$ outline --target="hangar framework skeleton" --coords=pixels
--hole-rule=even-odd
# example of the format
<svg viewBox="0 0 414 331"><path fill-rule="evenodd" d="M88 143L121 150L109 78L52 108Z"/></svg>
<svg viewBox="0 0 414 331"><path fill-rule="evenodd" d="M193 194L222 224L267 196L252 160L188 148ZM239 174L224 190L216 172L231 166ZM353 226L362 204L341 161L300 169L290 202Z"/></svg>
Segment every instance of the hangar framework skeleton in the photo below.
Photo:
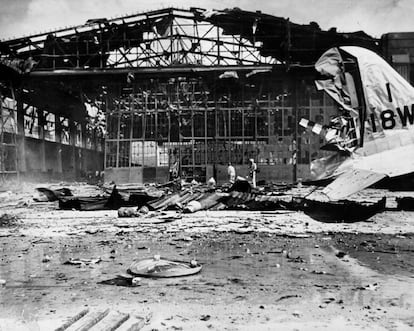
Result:
<svg viewBox="0 0 414 331"><path fill-rule="evenodd" d="M209 11L198 8L182 9L168 8L157 11L142 13L111 19L92 19L83 25L1 42L1 60L3 65L16 67L20 72L27 72L21 79L19 99L31 99L25 104L36 108L40 128L44 128L48 121L55 124L55 141L61 144L65 139L65 132L70 136L69 143L80 150L72 152L71 168L88 168L88 155L82 159L79 151L89 153L87 144L89 133L102 126L101 114L106 114L105 174L118 181L142 181L165 180L168 174L168 166L174 158L178 158L183 171L188 177L200 179L213 175L220 176L226 163L231 160L242 172L249 158L254 158L263 166L264 176L274 179L290 179L294 165L294 174L306 175L307 165L320 146L315 139L297 131L297 119L303 116L321 122L335 108L307 82L310 76L306 68L299 71L294 67L312 64L325 49L333 44L355 44L376 48L376 41L362 32L348 34L321 30L316 23L305 25L295 24L286 19L257 12L248 12L237 9L218 11ZM41 170L49 169L50 160L43 156ZM296 169L296 159L304 167Z"/></svg>

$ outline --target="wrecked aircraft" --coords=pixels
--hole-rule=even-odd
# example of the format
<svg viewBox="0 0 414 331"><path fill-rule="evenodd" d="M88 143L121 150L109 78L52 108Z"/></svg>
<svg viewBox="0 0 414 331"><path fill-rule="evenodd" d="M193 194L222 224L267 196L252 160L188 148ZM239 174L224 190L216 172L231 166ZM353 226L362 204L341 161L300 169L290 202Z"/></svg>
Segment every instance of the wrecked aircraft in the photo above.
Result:
<svg viewBox="0 0 414 331"><path fill-rule="evenodd" d="M323 54L315 64L315 68L324 77L316 81L317 88L326 92L339 105L339 115L331 120L330 125L318 128L317 124L311 123L305 119L301 120L300 125L308 127L325 138L327 143L322 149L333 151L332 155L311 162L311 172L316 180L334 180L323 189L322 193L331 200L341 199L376 183L387 183L391 185L397 181L407 181L407 176L414 174L414 88L384 60L372 51L359 47L345 47L331 48Z"/></svg>

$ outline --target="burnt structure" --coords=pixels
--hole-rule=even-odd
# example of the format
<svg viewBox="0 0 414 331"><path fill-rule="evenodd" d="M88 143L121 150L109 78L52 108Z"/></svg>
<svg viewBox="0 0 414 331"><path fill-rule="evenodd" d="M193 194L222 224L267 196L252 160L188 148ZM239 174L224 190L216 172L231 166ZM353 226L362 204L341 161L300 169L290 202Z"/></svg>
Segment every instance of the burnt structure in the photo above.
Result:
<svg viewBox="0 0 414 331"><path fill-rule="evenodd" d="M1 172L27 175L37 173L59 178L66 174L74 177L104 169L106 181L137 182L167 181L170 165L178 160L182 177L203 181L212 176L224 181L228 162L233 162L239 175L246 175L248 160L254 158L261 169L258 179L291 181L308 176L310 160L319 156L320 138L299 129L297 123L303 117L324 125L337 108L322 93L315 90L313 64L326 49L339 45L358 45L378 51L378 41L361 32L339 33L333 29L323 32L315 22L305 25L295 24L286 19L257 12L249 12L238 9L215 11L193 8L186 10L170 8L112 19L92 19L83 25L1 42L0 58L2 89L2 143Z"/></svg>

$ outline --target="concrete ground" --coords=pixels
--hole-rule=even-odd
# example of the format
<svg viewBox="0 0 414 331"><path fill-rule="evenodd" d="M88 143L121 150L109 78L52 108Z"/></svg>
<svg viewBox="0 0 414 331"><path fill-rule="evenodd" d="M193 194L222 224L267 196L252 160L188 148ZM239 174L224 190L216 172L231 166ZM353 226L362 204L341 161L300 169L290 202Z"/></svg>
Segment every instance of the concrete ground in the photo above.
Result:
<svg viewBox="0 0 414 331"><path fill-rule="evenodd" d="M386 211L373 217L369 221L350 224L326 224L313 220L301 212L202 211L194 214L178 214L174 211L154 212L135 218L117 218L117 211L58 211L56 203L32 203L30 191L22 195L11 193L2 201L1 214L16 216L0 225L0 330L54 330L83 309L100 310L109 309L145 318L146 324L141 330L410 330L414 330L414 212ZM164 258L188 261L195 259L204 267L199 274L187 277L166 279L154 279L142 278L137 287L116 280L118 274L125 274L132 261L159 255ZM79 265L63 264L71 258L102 259L97 263ZM391 201L397 193L369 190L368 195L388 195Z"/></svg>

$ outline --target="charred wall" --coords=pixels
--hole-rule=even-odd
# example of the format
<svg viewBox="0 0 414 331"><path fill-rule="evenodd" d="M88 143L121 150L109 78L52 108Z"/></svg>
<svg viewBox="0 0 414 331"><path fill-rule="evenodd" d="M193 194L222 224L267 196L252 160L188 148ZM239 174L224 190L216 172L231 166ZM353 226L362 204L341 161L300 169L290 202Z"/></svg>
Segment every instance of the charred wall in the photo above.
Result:
<svg viewBox="0 0 414 331"><path fill-rule="evenodd" d="M324 125L336 110L332 103L314 88L312 65L326 49L341 45L358 45L378 51L378 41L362 32L340 33L335 29L323 30L314 22L302 25L284 18L257 12L244 11L237 8L217 11L198 8L182 9L167 8L113 19L89 20L82 25L0 42L0 65L14 81L16 108L9 111L15 115L18 171L30 175L55 177L79 176L105 168L106 179L118 182L150 182L167 180L171 163L178 159L183 178L202 180L214 176L224 181L227 163L232 162L241 175L246 175L248 158L255 158L261 169L259 179L291 181L308 175L309 162L321 154L319 138L299 128L297 122L303 117Z"/></svg>
<svg viewBox="0 0 414 331"><path fill-rule="evenodd" d="M34 84L28 80L20 83L16 87L12 86L2 94L1 102L1 109L2 119L0 131L2 145L1 152L1 173L4 179L12 179L17 178L34 181L72 179L86 178L90 174L103 170L103 154L102 137L93 136L86 130L85 119L85 107L78 101L68 96L62 97L64 93L58 91L59 85L52 87L48 84Z"/></svg>
<svg viewBox="0 0 414 331"><path fill-rule="evenodd" d="M309 162L321 155L319 137L298 127L297 123L302 116L322 125L329 123L330 115L336 113L336 107L321 93L317 92L313 84L313 75L306 71L287 74L282 67L277 70L252 73L252 71L222 72L198 76L154 77L140 80L134 84L109 91L108 97L113 101L107 103L107 127L105 169L106 179L118 182L162 182L168 180L168 169L175 161L179 162L182 178L204 181L213 175L220 181L225 181L227 177L226 168L230 161L241 176L247 175L249 158L255 159L261 170L257 179L267 181L291 181L296 177L305 178L309 176Z"/></svg>

